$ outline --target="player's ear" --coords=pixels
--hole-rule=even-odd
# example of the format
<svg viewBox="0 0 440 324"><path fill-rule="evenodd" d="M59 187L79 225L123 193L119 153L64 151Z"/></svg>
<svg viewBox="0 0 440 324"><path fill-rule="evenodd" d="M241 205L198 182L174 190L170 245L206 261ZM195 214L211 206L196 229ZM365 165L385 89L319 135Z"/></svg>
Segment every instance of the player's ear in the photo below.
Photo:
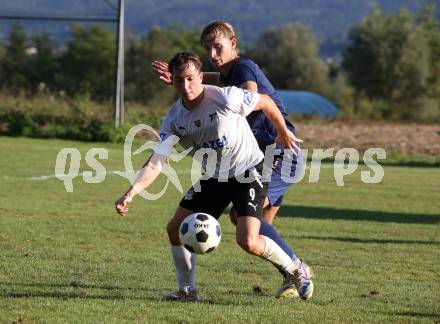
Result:
<svg viewBox="0 0 440 324"><path fill-rule="evenodd" d="M237 41L236 37L232 36L230 40L231 40L231 47L234 49L236 49L237 45Z"/></svg>

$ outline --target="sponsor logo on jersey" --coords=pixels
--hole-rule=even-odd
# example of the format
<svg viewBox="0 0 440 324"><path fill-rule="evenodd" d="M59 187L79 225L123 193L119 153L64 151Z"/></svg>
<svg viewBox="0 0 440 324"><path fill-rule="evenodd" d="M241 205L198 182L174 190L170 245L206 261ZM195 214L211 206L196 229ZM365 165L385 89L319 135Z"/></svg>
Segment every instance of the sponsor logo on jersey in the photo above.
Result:
<svg viewBox="0 0 440 324"><path fill-rule="evenodd" d="M203 148L210 148L215 150L220 149L227 145L228 143L228 141L225 135L222 136L222 137L208 142L204 142L202 145Z"/></svg>
<svg viewBox="0 0 440 324"><path fill-rule="evenodd" d="M201 148L208 148L216 150L221 149L227 145L228 145L228 141L225 135L221 136L223 137L217 139L205 142L204 142L200 145L194 143L194 148L197 150Z"/></svg>

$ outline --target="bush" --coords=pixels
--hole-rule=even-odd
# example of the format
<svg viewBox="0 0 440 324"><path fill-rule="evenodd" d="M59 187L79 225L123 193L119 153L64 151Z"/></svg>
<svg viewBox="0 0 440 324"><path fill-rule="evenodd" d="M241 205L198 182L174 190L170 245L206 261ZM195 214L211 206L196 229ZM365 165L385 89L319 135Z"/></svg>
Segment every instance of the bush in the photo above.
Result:
<svg viewBox="0 0 440 324"><path fill-rule="evenodd" d="M87 97L77 98L75 107L61 98L54 98L50 96L38 95L32 98L16 97L0 94L0 135L15 136L24 136L38 138L55 138L88 141L115 142L123 143L126 135L132 124L145 123L156 129L160 127L165 110L157 106L152 110L139 105L127 105L126 122L121 128L115 128L111 115L111 104L100 104L90 101Z"/></svg>

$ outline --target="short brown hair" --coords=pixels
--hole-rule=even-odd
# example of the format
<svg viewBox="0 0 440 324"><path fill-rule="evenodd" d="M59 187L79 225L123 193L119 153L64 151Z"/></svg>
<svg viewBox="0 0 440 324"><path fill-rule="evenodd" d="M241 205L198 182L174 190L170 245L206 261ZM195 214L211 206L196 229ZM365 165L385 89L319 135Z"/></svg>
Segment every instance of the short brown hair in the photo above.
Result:
<svg viewBox="0 0 440 324"><path fill-rule="evenodd" d="M200 42L203 46L205 40L209 37L214 37L219 35L223 36L227 38L231 38L236 37L235 35L235 31L232 25L226 21L217 20L212 22L205 27L202 32L200 38Z"/></svg>
<svg viewBox="0 0 440 324"><path fill-rule="evenodd" d="M202 63L198 55L187 52L182 52L178 53L170 60L168 64L168 68L169 72L173 74L176 69L181 70L181 71L186 69L187 68L192 64L196 69L196 70L200 72L202 67Z"/></svg>

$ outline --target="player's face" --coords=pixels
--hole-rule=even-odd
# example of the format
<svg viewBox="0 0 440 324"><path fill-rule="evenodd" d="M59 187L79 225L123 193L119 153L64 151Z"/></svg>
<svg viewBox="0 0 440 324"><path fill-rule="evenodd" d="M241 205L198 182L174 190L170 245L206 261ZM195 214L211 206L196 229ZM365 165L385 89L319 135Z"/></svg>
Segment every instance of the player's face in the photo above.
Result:
<svg viewBox="0 0 440 324"><path fill-rule="evenodd" d="M236 48L236 41L235 37L229 38L222 35L217 35L210 38L205 39L204 43L204 47L207 55L213 65L218 68L230 62L237 57Z"/></svg>
<svg viewBox="0 0 440 324"><path fill-rule="evenodd" d="M189 64L188 67L183 70L175 69L173 75L173 84L176 90L185 102L190 102L198 98L203 91L203 87L202 82L203 76L202 72L197 70L193 64Z"/></svg>

